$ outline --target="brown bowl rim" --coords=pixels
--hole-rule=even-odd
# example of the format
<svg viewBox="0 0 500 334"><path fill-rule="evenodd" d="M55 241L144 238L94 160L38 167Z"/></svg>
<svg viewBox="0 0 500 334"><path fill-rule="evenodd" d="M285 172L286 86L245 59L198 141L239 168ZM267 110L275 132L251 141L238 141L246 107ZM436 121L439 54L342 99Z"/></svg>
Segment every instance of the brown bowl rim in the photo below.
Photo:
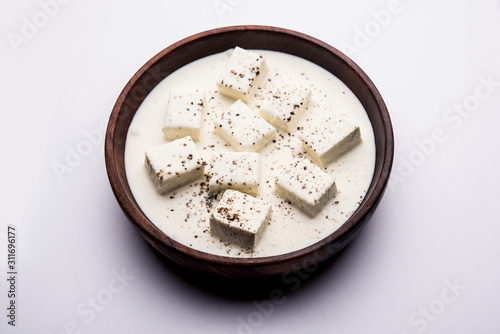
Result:
<svg viewBox="0 0 500 334"><path fill-rule="evenodd" d="M168 248L170 252L179 252L186 256L208 263L242 267L276 264L312 255L320 249L326 247L342 237L346 237L346 233L366 222L379 202L387 186L392 166L394 151L394 141L392 125L388 111L380 93L371 80L361 68L349 58L337 49L323 41L300 32L278 27L257 25L238 25L207 30L185 38L169 46L161 51L144 64L132 77L125 86L117 99L109 119L105 141L105 162L109 181L114 194L125 215L137 230L153 245L159 243ZM158 61L173 51L194 41L214 35L237 31L249 31L266 31L290 35L316 45L339 58L352 68L364 83L377 102L384 127L385 146L382 153L383 165L376 183L372 188L373 178L369 187L372 191L366 194L361 204L350 218L339 228L328 236L309 246L292 252L276 255L261 257L244 258L216 255L195 249L180 243L172 239L152 223L142 211L137 203L133 202L125 193L114 159L114 134L120 111L127 96L138 80ZM128 181L125 186L129 188Z"/></svg>

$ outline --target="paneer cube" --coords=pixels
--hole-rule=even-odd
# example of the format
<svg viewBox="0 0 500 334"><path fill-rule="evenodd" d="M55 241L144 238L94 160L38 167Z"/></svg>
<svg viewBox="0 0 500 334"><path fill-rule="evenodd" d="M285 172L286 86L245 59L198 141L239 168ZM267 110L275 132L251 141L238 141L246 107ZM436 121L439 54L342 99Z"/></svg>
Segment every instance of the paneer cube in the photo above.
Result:
<svg viewBox="0 0 500 334"><path fill-rule="evenodd" d="M178 139L166 144L147 150L145 154L145 165L158 192L162 195L169 193L203 176L205 163L202 159L191 137L188 136L181 139Z"/></svg>
<svg viewBox="0 0 500 334"><path fill-rule="evenodd" d="M227 110L223 112L214 120L215 132L232 146L236 151L258 152L276 137L276 129L255 113L242 101L238 100Z"/></svg>
<svg viewBox="0 0 500 334"><path fill-rule="evenodd" d="M247 102L251 99L256 88L262 80L268 70L265 60L262 56L254 52L245 50L237 46L233 51L224 71L221 74L217 82L219 93L235 99L240 99Z"/></svg>
<svg viewBox="0 0 500 334"><path fill-rule="evenodd" d="M286 132L293 132L296 128L298 122L307 108L311 97L311 89L300 87L292 83L285 83L282 88L274 88L268 91L259 109L259 113L264 119L277 128Z"/></svg>
<svg viewBox="0 0 500 334"><path fill-rule="evenodd" d="M224 193L219 203L212 211L210 217L210 232L228 242L234 243L244 248L253 249L262 236L264 230L270 219L271 213L271 206L270 204L238 191L228 189Z"/></svg>
<svg viewBox="0 0 500 334"><path fill-rule="evenodd" d="M220 152L213 154L207 174L210 178L209 185L209 192L214 193L228 189L232 189L247 193L254 196L258 195L258 190L260 179L260 154L251 152Z"/></svg>
<svg viewBox="0 0 500 334"><path fill-rule="evenodd" d="M168 101L164 123L163 131L165 139L170 140L178 139L189 135L193 140L199 140L203 112L205 93L201 90L185 90L171 89Z"/></svg>
<svg viewBox="0 0 500 334"><path fill-rule="evenodd" d="M325 167L349 151L361 142L361 135L359 127L354 125L345 117L341 117L337 119L327 118L316 124L304 129L299 135L303 148L320 167Z"/></svg>
<svg viewBox="0 0 500 334"><path fill-rule="evenodd" d="M335 181L333 178L317 166L304 158L294 158L292 163L278 176L276 183L276 191L278 195L289 201L311 217L316 216L330 200L336 195L337 189Z"/></svg>

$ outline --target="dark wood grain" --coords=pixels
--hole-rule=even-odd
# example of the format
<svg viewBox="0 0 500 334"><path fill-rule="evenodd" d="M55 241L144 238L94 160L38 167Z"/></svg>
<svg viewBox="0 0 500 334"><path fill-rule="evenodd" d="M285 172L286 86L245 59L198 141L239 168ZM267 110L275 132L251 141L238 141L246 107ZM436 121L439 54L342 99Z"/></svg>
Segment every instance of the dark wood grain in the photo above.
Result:
<svg viewBox="0 0 500 334"><path fill-rule="evenodd" d="M106 134L105 147L105 157L108 177L115 196L127 218L143 237L162 254L185 267L209 274L232 278L263 278L282 274L307 267L327 259L345 247L360 231L370 218L380 201L387 185L392 165L394 150L393 132L389 115L384 101L373 83L355 63L332 46L304 34L280 28L264 26L233 26L206 31L184 39L166 48L146 63L129 81L119 96L111 114ZM134 199L126 178L124 156L126 135L134 114L148 93L163 79L177 69L197 59L235 47L239 46L246 49L263 49L283 52L301 57L317 64L341 79L356 95L367 112L375 134L376 154L376 162L374 176L365 198L353 216L336 231L321 241L306 248L283 255L247 259L218 256L198 251L185 246L168 237L147 219Z"/></svg>

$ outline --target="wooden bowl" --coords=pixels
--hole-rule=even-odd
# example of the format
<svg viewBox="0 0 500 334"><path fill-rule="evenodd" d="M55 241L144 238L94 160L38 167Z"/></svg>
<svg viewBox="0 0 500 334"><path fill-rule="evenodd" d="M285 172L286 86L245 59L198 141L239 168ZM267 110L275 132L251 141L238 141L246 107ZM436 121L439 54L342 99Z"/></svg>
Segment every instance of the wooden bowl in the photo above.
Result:
<svg viewBox="0 0 500 334"><path fill-rule="evenodd" d="M265 26L235 26L209 30L184 39L168 47L149 60L129 81L118 98L109 120L105 142L105 160L110 184L117 200L127 218L139 232L155 249L168 258L185 267L206 273L229 278L265 278L303 269L309 270L329 258L351 242L369 220L380 201L387 185L393 160L394 146L393 132L389 115L383 99L370 79L353 61L333 47L321 41L301 33L280 28ZM353 92L361 102L367 113L374 131L376 148L376 160L373 178L365 198L352 216L336 231L322 240L308 247L282 255L254 258L238 258L219 256L196 250L175 241L162 232L148 219L134 199L126 177L124 158L125 144L128 128L137 110L150 91L164 78L179 68L200 58L227 50L236 46L248 49L260 49L278 51L304 58L324 68L342 80Z"/></svg>

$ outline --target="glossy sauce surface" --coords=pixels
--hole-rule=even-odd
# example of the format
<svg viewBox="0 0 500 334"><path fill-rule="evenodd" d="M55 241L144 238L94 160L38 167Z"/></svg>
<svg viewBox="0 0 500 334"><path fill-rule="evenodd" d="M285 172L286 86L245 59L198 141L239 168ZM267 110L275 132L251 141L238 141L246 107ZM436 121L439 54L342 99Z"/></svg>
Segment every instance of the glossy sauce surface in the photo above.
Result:
<svg viewBox="0 0 500 334"><path fill-rule="evenodd" d="M366 112L357 98L341 81L324 69L304 59L275 51L254 50L264 56L270 69L260 89L248 105L256 111L269 87L291 82L313 90L309 106L297 125L297 129L288 133L279 130L276 140L260 151L261 157L261 179L258 197L272 204L271 219L261 239L253 251L248 250L211 235L209 229L209 214L222 194L216 197L208 193L208 180L200 179L168 195L160 196L156 191L144 165L144 154L147 149L166 143L162 130L170 89L200 89L206 91L206 98L200 140L196 142L197 149L207 163L213 153L235 151L224 140L214 133L213 119L223 110L228 108L235 100L220 95L217 91L216 82L231 55L229 51L203 58L181 68L167 77L150 93L136 113L129 129L126 143L125 158L127 177L134 197L148 218L168 236L183 244L204 252L233 257L261 257L281 254L307 247L337 230L354 212L366 193L372 178L375 159L374 135ZM277 176L297 155L310 159L303 149L297 136L303 128L317 125L325 117L348 117L352 123L360 127L362 142L352 150L323 169L336 180L338 193L315 218L311 218L275 194L275 181Z"/></svg>

